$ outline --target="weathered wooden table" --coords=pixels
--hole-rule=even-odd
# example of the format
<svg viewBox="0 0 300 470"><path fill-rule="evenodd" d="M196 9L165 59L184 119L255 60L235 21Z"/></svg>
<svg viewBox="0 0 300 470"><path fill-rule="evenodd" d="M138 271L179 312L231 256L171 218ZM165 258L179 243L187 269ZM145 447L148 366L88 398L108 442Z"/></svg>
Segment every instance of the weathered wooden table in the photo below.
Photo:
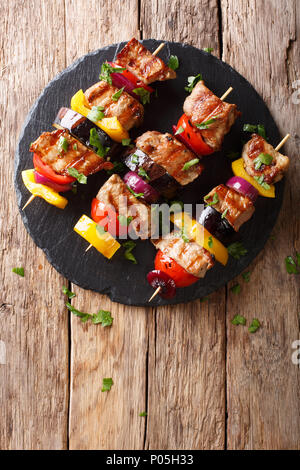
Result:
<svg viewBox="0 0 300 470"><path fill-rule="evenodd" d="M300 154L299 125L300 96L299 43L300 4L298 0L112 0L1 0L0 132L1 172L1 251L0 336L2 356L0 367L0 449L156 449L271 449L300 448L300 369L292 361L292 343L299 338L299 276L287 274L283 258L300 250L299 201ZM208 302L195 302L170 308L131 308L111 303L107 297L71 286L77 295L75 306L91 313L101 308L111 311L115 321L112 328L84 324L68 313L61 289L67 282L48 263L42 251L35 246L25 230L17 209L13 184L14 151L22 123L30 107L49 80L80 56L105 45L127 39L133 36L187 42L200 48L213 47L213 53L234 67L251 82L267 103L283 135L289 131L292 136L285 149L291 158L291 167L287 177L284 204L272 239L251 266L251 281L247 284L238 279L242 286L241 295L234 295L228 286L211 295ZM251 336L245 328L233 326L230 319L237 313L261 319L262 328ZM101 393L102 377L113 377L114 385L109 393ZM25 266L25 278L17 277L11 270L16 266ZM147 418L138 417L141 411L148 411Z"/></svg>

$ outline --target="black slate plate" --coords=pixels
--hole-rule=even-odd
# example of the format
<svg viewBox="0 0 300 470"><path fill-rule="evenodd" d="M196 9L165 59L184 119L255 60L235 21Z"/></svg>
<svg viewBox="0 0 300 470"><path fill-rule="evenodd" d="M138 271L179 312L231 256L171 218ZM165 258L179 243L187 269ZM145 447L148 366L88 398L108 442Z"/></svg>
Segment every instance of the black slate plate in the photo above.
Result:
<svg viewBox="0 0 300 470"><path fill-rule="evenodd" d="M21 213L26 228L36 244L43 249L50 263L65 277L81 287L108 294L112 300L131 305L144 306L148 305L147 300L153 291L146 281L146 275L153 267L155 250L149 241L143 242L139 241L135 251L138 265L132 264L123 257L123 250L119 250L109 262L94 249L84 253L88 243L73 231L75 223L83 213L90 215L90 203L107 177L106 173L100 173L88 178L88 185L81 185L77 195L68 195L69 203L63 212L37 198ZM265 125L270 143L276 145L280 140L278 130L264 102L249 83L239 74L229 66L212 55L188 45L179 43L168 43L159 55L166 62L171 54L177 55L180 62L176 80L155 84L158 91L158 98L152 98L151 104L146 106L145 120L142 128L138 129L137 134L148 130L171 131L172 126L182 114L182 105L187 94L184 90L188 76L201 72L207 86L220 96L231 86L235 89L226 100L236 103L242 115L226 138L222 152L202 159L206 170L182 195L183 202L202 202L202 197L217 184L225 183L232 174L230 161L225 154L230 150L240 150L242 142L250 136L242 132L243 123L261 123ZM30 111L25 121L16 151L15 166L15 184L19 209L23 206L30 195L22 183L21 174L22 169L33 168L32 155L28 150L30 143L44 131L53 129L51 125L60 106L69 106L72 95L80 88L84 90L97 81L102 61L113 59L117 51L123 47L124 43L107 47L86 55L62 72L48 84ZM255 257L263 247L276 221L281 206L283 191L283 183L276 184L276 199L259 198L256 207L256 212L250 221L242 227L240 234L249 253L238 261L231 258L225 268L216 262L215 267L207 273L206 277L190 287L178 290L175 298L166 301L158 297L153 301L154 305L172 304L190 301L207 295L222 286L242 272ZM159 45L160 41L145 39L144 43L152 52Z"/></svg>

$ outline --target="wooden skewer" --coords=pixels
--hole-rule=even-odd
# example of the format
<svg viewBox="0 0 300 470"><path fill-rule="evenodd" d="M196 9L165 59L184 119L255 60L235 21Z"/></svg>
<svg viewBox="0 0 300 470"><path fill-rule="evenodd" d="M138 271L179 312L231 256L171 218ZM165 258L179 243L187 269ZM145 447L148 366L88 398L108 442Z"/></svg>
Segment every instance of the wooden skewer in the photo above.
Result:
<svg viewBox="0 0 300 470"><path fill-rule="evenodd" d="M285 143L290 137L290 136L289 132L280 142L275 149L275 151L278 151Z"/></svg>
<svg viewBox="0 0 300 470"><path fill-rule="evenodd" d="M229 87L227 91L221 96L220 100L224 101L223 100L231 93L232 90L233 92L233 87Z"/></svg>
<svg viewBox="0 0 300 470"><path fill-rule="evenodd" d="M163 48L165 45L165 43L161 43L157 48L152 54L152 55L156 56Z"/></svg>
<svg viewBox="0 0 300 470"><path fill-rule="evenodd" d="M89 251L92 247L94 245L90 244L85 251L85 252Z"/></svg>
<svg viewBox="0 0 300 470"><path fill-rule="evenodd" d="M31 196L25 204L22 209L22 211L31 203L36 196L33 194Z"/></svg>
<svg viewBox="0 0 300 470"><path fill-rule="evenodd" d="M148 302L149 302L157 295L158 295L162 288L160 287L162 286L159 286L152 295L149 299Z"/></svg>

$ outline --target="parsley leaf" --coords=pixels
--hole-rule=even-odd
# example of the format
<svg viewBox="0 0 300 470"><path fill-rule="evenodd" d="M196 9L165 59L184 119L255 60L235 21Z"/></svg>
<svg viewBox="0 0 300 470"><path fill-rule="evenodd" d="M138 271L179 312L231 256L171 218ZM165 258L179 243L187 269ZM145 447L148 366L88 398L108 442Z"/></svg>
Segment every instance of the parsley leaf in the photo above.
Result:
<svg viewBox="0 0 300 470"><path fill-rule="evenodd" d="M95 128L91 128L93 129L90 129L90 134L89 141L90 145L96 147L97 151L97 155L102 158L106 156L110 149L110 147L104 147L101 141L96 129Z"/></svg>
<svg viewBox="0 0 300 470"><path fill-rule="evenodd" d="M97 314L93 314L92 322L93 324L97 324L101 323L102 327L111 326L113 322L113 318L110 311L100 310L99 310Z"/></svg>
<svg viewBox="0 0 300 470"><path fill-rule="evenodd" d="M122 146L129 146L131 141L131 138L127 138L129 139L122 139Z"/></svg>
<svg viewBox="0 0 300 470"><path fill-rule="evenodd" d="M168 67L172 69L173 70L174 70L178 69L179 65L179 61L177 56L175 55L171 55L168 62Z"/></svg>
<svg viewBox="0 0 300 470"><path fill-rule="evenodd" d="M246 132L253 133L257 131L257 125L245 124L243 126L243 131Z"/></svg>
<svg viewBox="0 0 300 470"><path fill-rule="evenodd" d="M138 414L140 415L138 416L142 417L146 417L148 413L144 411Z"/></svg>
<svg viewBox="0 0 300 470"><path fill-rule="evenodd" d="M228 208L226 208L222 214L221 217L223 220L225 218L228 211Z"/></svg>
<svg viewBox="0 0 300 470"><path fill-rule="evenodd" d="M175 135L182 134L180 133L184 132L184 128L181 126L176 130Z"/></svg>
<svg viewBox="0 0 300 470"><path fill-rule="evenodd" d="M198 82L202 80L202 75L200 72L198 75L194 76L189 76L188 79L188 86L185 87L185 89L187 92L191 93L193 89Z"/></svg>
<svg viewBox="0 0 300 470"><path fill-rule="evenodd" d="M246 272L242 273L242 275L244 282L248 283L250 280L250 274L251 274L249 270L248 272Z"/></svg>
<svg viewBox="0 0 300 470"><path fill-rule="evenodd" d="M136 243L131 240L128 241L122 244L125 249L124 257L128 260L134 262L132 263L137 264L137 261L135 257L132 252L136 245Z"/></svg>
<svg viewBox="0 0 300 470"><path fill-rule="evenodd" d="M205 48L202 50L209 53L213 52L214 49L210 47L206 48Z"/></svg>
<svg viewBox="0 0 300 470"><path fill-rule="evenodd" d="M131 162L136 165L140 164L139 163L139 156L137 154L133 154L131 157Z"/></svg>
<svg viewBox="0 0 300 470"><path fill-rule="evenodd" d="M17 268L13 268L12 271L13 272L17 274L22 277L24 277L24 268L22 267L15 267Z"/></svg>
<svg viewBox="0 0 300 470"><path fill-rule="evenodd" d="M116 91L116 93L112 95L112 100L114 101L118 101L118 100L123 92L125 87L123 87L119 89L117 93Z"/></svg>
<svg viewBox="0 0 300 470"><path fill-rule="evenodd" d="M125 68L117 67L112 67L106 60L106 62L102 64L100 73L99 78L101 80L103 80L107 82L112 85L112 82L111 73L115 72L118 73L122 72L126 69Z"/></svg>
<svg viewBox="0 0 300 470"><path fill-rule="evenodd" d="M264 175L259 175L261 176L254 176L254 178L258 183L260 185L266 190L269 190L270 188L270 186L266 183L264 181Z"/></svg>
<svg viewBox="0 0 300 470"><path fill-rule="evenodd" d="M274 158L270 155L266 153L260 153L254 160L255 166L255 170L259 170L262 164L266 165L270 165L272 163L273 159Z"/></svg>
<svg viewBox="0 0 300 470"><path fill-rule="evenodd" d="M103 113L104 108L101 106L93 106L90 112L88 113L87 118L91 121L95 123L98 121L103 119L104 117L104 111Z"/></svg>
<svg viewBox="0 0 300 470"><path fill-rule="evenodd" d="M77 179L78 182L82 184L87 184L87 177L84 175L78 172L79 171L75 168L71 167L72 168L68 168L68 171L69 175Z"/></svg>
<svg viewBox="0 0 300 470"><path fill-rule="evenodd" d="M183 167L183 171L186 171L191 167L197 164L198 162L199 164L199 158L194 158L196 159L193 159L185 163Z"/></svg>
<svg viewBox="0 0 300 470"><path fill-rule="evenodd" d="M233 292L235 294L239 294L241 290L241 287L239 283L238 283L230 288L231 292Z"/></svg>
<svg viewBox="0 0 300 470"><path fill-rule="evenodd" d="M206 195L204 198L204 201L205 199L207 205L210 206L217 204L219 201L218 194L216 193L214 193L212 200L213 201L206 201L211 197L210 195Z"/></svg>
<svg viewBox="0 0 300 470"><path fill-rule="evenodd" d="M68 141L67 140L64 136L60 136L58 143L58 147L59 151L60 152L64 151L67 152L69 145Z"/></svg>
<svg viewBox="0 0 300 470"><path fill-rule="evenodd" d="M292 256L288 256L285 258L285 262L286 270L289 274L297 274L299 273L295 262Z"/></svg>
<svg viewBox="0 0 300 470"><path fill-rule="evenodd" d="M117 217L119 221L121 226L129 226L131 222L133 219L133 217L131 216L127 217L124 215L118 215Z"/></svg>
<svg viewBox="0 0 300 470"><path fill-rule="evenodd" d="M216 121L217 117L213 118L212 118L199 124L197 123L195 124L197 128L204 130L204 129L208 129L212 123L213 124Z"/></svg>
<svg viewBox="0 0 300 470"><path fill-rule="evenodd" d="M243 256L245 256L248 252L248 251L241 242L234 242L227 247L228 251L228 252L233 258L238 260L239 259Z"/></svg>
<svg viewBox="0 0 300 470"><path fill-rule="evenodd" d="M124 166L123 162L117 161L113 162L111 163L113 163L113 167L112 169L106 170L108 175L117 174L123 172L125 168L125 164Z"/></svg>
<svg viewBox="0 0 300 470"><path fill-rule="evenodd" d="M257 125L257 130L258 134L266 140L267 140L266 132L265 129L264 125L260 124Z"/></svg>
<svg viewBox="0 0 300 470"><path fill-rule="evenodd" d="M101 393L102 392L106 392L111 390L111 388L114 383L112 379L113 378L103 378L102 385Z"/></svg>
<svg viewBox="0 0 300 470"><path fill-rule="evenodd" d="M213 239L211 235L208 239L208 245L211 249L213 246Z"/></svg>
<svg viewBox="0 0 300 470"><path fill-rule="evenodd" d="M150 103L150 92L144 88L142 88L144 87L134 88L133 92L139 96L143 105Z"/></svg>
<svg viewBox="0 0 300 470"><path fill-rule="evenodd" d="M260 124L256 125L248 124L244 124L243 129L244 132L255 133L257 133L266 140L267 140L266 132L265 129L264 125Z"/></svg>
<svg viewBox="0 0 300 470"><path fill-rule="evenodd" d="M78 146L76 142L73 146L73 150L77 151L76 150L78 149Z"/></svg>
<svg viewBox="0 0 300 470"><path fill-rule="evenodd" d="M235 315L233 319L231 321L232 324L235 325L245 325L246 323L246 318L243 316L238 314L236 315Z"/></svg>
<svg viewBox="0 0 300 470"><path fill-rule="evenodd" d="M190 241L190 240L186 232L186 228L184 226L181 228L180 235L184 242L189 243Z"/></svg>
<svg viewBox="0 0 300 470"><path fill-rule="evenodd" d="M127 185L127 189L137 198L143 197L144 195L144 193L137 193L133 190Z"/></svg>
<svg viewBox="0 0 300 470"><path fill-rule="evenodd" d="M254 318L251 323L248 329L249 332L251 333L255 333L260 327L261 326L259 320L256 318Z"/></svg>
<svg viewBox="0 0 300 470"><path fill-rule="evenodd" d="M62 291L65 295L67 295L68 298L71 299L75 297L76 295L76 294L72 292L65 286L63 286Z"/></svg>
<svg viewBox="0 0 300 470"><path fill-rule="evenodd" d="M143 177L147 180L150 181L150 179L147 173L144 169L145 168L139 168L138 173L138 175Z"/></svg>

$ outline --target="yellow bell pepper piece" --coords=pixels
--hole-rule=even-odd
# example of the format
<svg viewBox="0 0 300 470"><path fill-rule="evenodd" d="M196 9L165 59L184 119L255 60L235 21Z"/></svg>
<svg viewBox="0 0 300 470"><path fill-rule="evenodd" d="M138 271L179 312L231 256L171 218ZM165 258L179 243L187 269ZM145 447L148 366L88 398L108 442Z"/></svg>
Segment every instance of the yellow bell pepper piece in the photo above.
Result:
<svg viewBox="0 0 300 470"><path fill-rule="evenodd" d="M121 143L123 139L129 139L129 134L123 127L118 120L116 116L112 117L104 118L94 123L110 136L112 140ZM87 102L84 94L82 88L72 97L71 102L71 108L75 111L87 117L91 110Z"/></svg>
<svg viewBox="0 0 300 470"><path fill-rule="evenodd" d="M31 169L22 171L22 177L25 187L35 196L40 197L47 201L48 203L53 205L61 209L64 209L68 203L68 200L60 195L60 194L51 188L45 185L41 184L35 182L34 173L34 169Z"/></svg>
<svg viewBox="0 0 300 470"><path fill-rule="evenodd" d="M238 176L246 180L254 186L258 191L261 196L271 198L275 198L275 187L274 185L270 185L270 189L265 189L251 176L247 173L244 167L244 162L243 158L238 159L232 162L232 170L235 176Z"/></svg>
<svg viewBox="0 0 300 470"><path fill-rule="evenodd" d="M200 224L195 220L190 217L187 213L176 213L171 215L171 220L177 227L181 229L184 227L184 232L186 236L197 243L208 251L215 256L216 260L225 266L228 261L228 251L224 245L220 241L214 237Z"/></svg>
<svg viewBox="0 0 300 470"><path fill-rule="evenodd" d="M102 233L97 232L97 224L91 219L87 215L82 215L78 221L74 228L75 232L81 236L97 249L99 252L107 258L110 259L121 246L110 233L106 232Z"/></svg>

